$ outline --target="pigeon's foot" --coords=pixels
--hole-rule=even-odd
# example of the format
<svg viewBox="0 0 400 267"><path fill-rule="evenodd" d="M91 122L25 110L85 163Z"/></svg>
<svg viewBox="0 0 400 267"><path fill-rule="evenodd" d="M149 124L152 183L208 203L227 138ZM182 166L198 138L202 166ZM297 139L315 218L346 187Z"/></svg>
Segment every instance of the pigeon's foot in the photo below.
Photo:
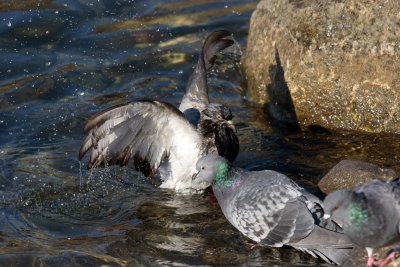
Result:
<svg viewBox="0 0 400 267"><path fill-rule="evenodd" d="M384 267L388 265L393 261L399 256L399 252L397 248L396 250L393 250L386 258L378 260L374 262L375 266L382 267Z"/></svg>
<svg viewBox="0 0 400 267"><path fill-rule="evenodd" d="M247 241L245 241L245 245L247 249L252 250L256 248L257 246L258 245Z"/></svg>
<svg viewBox="0 0 400 267"><path fill-rule="evenodd" d="M367 263L365 267L372 267L376 266L377 261L375 259L372 255L368 257L368 259Z"/></svg>
<svg viewBox="0 0 400 267"><path fill-rule="evenodd" d="M216 206L214 207L218 206L218 201L215 196L213 192L214 191L209 191L207 194L207 203L212 206Z"/></svg>

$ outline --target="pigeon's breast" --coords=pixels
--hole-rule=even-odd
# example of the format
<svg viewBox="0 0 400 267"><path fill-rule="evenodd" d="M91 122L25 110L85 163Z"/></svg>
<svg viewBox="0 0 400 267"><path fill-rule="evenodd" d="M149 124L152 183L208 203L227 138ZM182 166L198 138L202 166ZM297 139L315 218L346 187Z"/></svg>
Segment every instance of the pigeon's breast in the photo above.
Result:
<svg viewBox="0 0 400 267"><path fill-rule="evenodd" d="M179 191L183 191L192 187L192 178L196 170L196 164L198 160L204 153L204 148L203 148L200 135L194 131L186 131L187 127L192 127L186 120L185 122L178 120L171 120L169 126L173 129L175 129L174 133L170 136L170 141L172 145L169 154L167 162L164 163L160 171L160 174L163 181L161 185L162 188L167 188Z"/></svg>

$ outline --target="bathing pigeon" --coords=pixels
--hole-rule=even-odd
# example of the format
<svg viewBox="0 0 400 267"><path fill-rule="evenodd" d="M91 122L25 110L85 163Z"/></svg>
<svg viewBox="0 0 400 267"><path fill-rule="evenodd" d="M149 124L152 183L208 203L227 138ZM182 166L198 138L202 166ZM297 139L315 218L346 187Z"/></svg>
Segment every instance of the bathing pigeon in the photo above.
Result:
<svg viewBox="0 0 400 267"><path fill-rule="evenodd" d="M279 247L287 245L306 252L316 257L318 256L329 263L343 264L349 257L352 250L353 244L336 223L330 220L322 221L323 213L321 203L317 197L307 192L286 176L280 173L271 170L257 171L249 171L233 166L225 159L217 155L208 155L199 159L196 168L198 173L194 178L193 184L206 185L211 183L216 197L223 213L230 223L243 234L260 245L265 246Z"/></svg>
<svg viewBox="0 0 400 267"><path fill-rule="evenodd" d="M236 158L239 150L239 143L232 120L232 114L229 108L221 104L209 103L206 72L214 62L217 52L233 44L230 32L221 30L212 33L206 38L196 67L189 80L186 91L179 109L168 103L160 101L150 100L135 101L127 104L113 107L103 111L89 118L84 128L85 138L79 152L80 161L87 151L92 150L87 168L104 167L110 165L116 165L125 166L132 158L135 168L146 176L154 176L158 173L162 180L161 187L173 189L180 191L196 191L204 188L193 188L191 183L197 161L201 156L212 153L217 153L232 161Z"/></svg>
<svg viewBox="0 0 400 267"><path fill-rule="evenodd" d="M391 245L400 241L400 179L387 182L375 179L354 188L354 190L339 190L330 194L325 198L324 203L325 218L332 218L339 221L343 224L343 230L345 234L349 236L352 241L359 246L366 247L369 258L367 266L379 265L380 266L385 266L393 260L396 253L390 254L388 258L380 261L375 261L372 255L373 248L377 248Z"/></svg>

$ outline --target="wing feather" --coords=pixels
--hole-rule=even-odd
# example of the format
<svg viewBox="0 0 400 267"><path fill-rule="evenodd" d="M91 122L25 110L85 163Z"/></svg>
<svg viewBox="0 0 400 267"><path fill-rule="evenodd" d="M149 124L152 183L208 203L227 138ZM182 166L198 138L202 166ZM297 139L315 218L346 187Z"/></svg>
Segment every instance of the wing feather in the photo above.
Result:
<svg viewBox="0 0 400 267"><path fill-rule="evenodd" d="M232 37L232 33L224 30L218 30L220 31L215 31L209 34L204 42L198 61L193 72L189 78L186 88L186 90L179 108L189 119L195 126L198 122L199 112L204 109L209 102L207 80L207 70L211 68L214 63L217 53L222 50L234 44Z"/></svg>
<svg viewBox="0 0 400 267"><path fill-rule="evenodd" d="M192 125L188 122L180 111L171 105L167 103L156 101L136 101L128 104L111 108L97 114L90 118L86 124L84 129L85 137L79 153L80 161L88 151L91 150L90 159L88 163L88 168L101 167L109 165L127 165L132 157L136 167L148 175L153 174L168 157L172 153L176 155L180 153L178 150L185 150L187 146L193 148L193 154L188 155L194 157L183 164L189 164L190 160L195 164L201 147L201 136ZM181 132L185 134L185 139L178 136ZM186 168L192 166L182 166Z"/></svg>
<svg viewBox="0 0 400 267"><path fill-rule="evenodd" d="M314 220L304 201L302 194L291 180L285 176L276 172L270 171L264 171L265 175L262 176L256 171L254 177L249 177L244 185L233 201L230 216L231 223L237 226L237 229L256 242L260 242L265 245L278 247L286 244L293 240L301 239L308 235L314 227ZM269 179L266 184L266 179Z"/></svg>

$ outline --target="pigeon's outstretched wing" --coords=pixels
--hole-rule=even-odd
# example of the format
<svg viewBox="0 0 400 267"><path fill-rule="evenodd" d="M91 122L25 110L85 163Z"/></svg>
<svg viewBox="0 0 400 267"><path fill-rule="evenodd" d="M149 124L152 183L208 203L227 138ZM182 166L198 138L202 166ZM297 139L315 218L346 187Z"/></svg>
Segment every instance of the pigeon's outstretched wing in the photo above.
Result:
<svg viewBox="0 0 400 267"><path fill-rule="evenodd" d="M114 107L96 114L87 121L84 130L85 138L79 153L80 161L87 151L91 149L91 155L87 168L102 167L109 165L127 165L132 157L135 167L147 176L154 174L162 163L168 159L171 162L179 162L179 164L171 164L169 171L175 174L176 178L180 176L179 172L189 174L191 169L195 170L195 164L201 152L201 137L194 127L190 124L180 111L170 104L157 101L136 101L128 104Z"/></svg>
<svg viewBox="0 0 400 267"><path fill-rule="evenodd" d="M209 102L207 80L207 71L213 65L218 52L234 44L234 42L231 37L232 33L225 30L218 30L220 31L215 31L208 35L204 43L196 66L194 71L190 77L187 85L185 94L179 107L180 110L192 121L191 117L195 116L195 110L197 114L207 106Z"/></svg>

